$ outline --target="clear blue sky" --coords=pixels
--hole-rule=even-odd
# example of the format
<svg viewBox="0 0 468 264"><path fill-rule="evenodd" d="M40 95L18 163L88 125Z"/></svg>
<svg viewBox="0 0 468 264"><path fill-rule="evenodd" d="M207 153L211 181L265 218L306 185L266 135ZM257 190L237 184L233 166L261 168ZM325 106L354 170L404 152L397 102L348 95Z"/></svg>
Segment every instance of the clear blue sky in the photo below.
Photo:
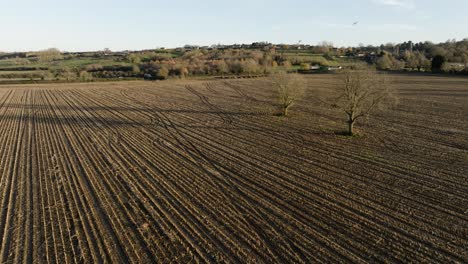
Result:
<svg viewBox="0 0 468 264"><path fill-rule="evenodd" d="M0 0L0 51L21 51L36 50L54 47L67 51L112 49L110 50L145 49L160 47L173 47L188 44L208 45L218 43L228 44L235 43L248 43L256 41L267 41L275 43L296 43L301 40L305 43L316 44L320 41L331 41L337 46L365 44L377 44L410 40L441 42L453 38L458 39L468 38L468 0L291 0L287 1L271 0L234 0L230 1L212 0L164 0L82 0L78 1L62 0ZM351 25L356 21L360 21L356 26Z"/></svg>

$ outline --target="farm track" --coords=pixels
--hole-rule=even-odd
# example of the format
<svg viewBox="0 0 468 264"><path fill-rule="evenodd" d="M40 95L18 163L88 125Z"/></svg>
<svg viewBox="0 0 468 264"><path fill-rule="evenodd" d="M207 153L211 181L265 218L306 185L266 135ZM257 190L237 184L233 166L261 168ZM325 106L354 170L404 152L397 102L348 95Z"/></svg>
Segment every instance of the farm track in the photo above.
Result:
<svg viewBox="0 0 468 264"><path fill-rule="evenodd" d="M274 100L265 80L217 81L136 82L58 86L6 86L0 88L0 213L0 263L97 263L242 262L265 263L358 262L467 262L468 184L467 180L468 144L459 131L467 131L466 123L459 123L459 112L467 111L467 103L456 96L468 93L461 86L445 88L453 93L454 100L445 95L441 99L431 92L417 105L425 90L410 88L419 81L401 77L401 95L405 105L389 115L377 114L373 123L363 125L369 131L366 138L350 140L319 129L314 124L320 118L333 122L337 120L329 110L299 102L297 113L285 120L273 116ZM332 81L328 75L309 79L312 88L319 84L326 88ZM438 127L417 121L430 111ZM443 83L436 79L437 89L443 89ZM389 128L381 125L391 119ZM446 108L454 114L444 114Z"/></svg>

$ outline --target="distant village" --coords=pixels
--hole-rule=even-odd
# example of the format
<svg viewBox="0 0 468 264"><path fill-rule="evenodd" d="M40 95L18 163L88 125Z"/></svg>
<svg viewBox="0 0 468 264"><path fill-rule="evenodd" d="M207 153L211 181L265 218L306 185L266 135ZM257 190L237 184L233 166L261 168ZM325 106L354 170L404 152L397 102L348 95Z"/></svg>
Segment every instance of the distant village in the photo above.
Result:
<svg viewBox="0 0 468 264"><path fill-rule="evenodd" d="M331 72L351 67L358 63L374 65L378 70L468 74L468 39L460 41L451 40L437 44L426 42L414 43L410 41L397 44L388 43L379 46L335 47L332 43L324 42L314 45L300 43L294 44L274 44L267 42L254 42L250 44L234 44L230 45L218 44L209 46L187 45L175 48L160 48L134 51L130 50L116 51L105 49L98 51L76 52L61 51L55 48L40 51L0 53L0 79L8 81L90 81L100 79L144 78L151 79L184 78L190 76L213 76L228 78L264 76L279 70L291 72L308 73Z"/></svg>

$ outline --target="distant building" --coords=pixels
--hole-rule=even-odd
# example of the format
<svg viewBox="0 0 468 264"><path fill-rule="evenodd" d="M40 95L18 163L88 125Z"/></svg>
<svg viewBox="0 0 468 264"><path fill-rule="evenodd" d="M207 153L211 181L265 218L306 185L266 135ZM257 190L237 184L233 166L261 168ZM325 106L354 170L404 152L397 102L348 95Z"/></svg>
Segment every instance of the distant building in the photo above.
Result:
<svg viewBox="0 0 468 264"><path fill-rule="evenodd" d="M200 48L200 46L194 45L186 45L183 47L186 51L199 50Z"/></svg>
<svg viewBox="0 0 468 264"><path fill-rule="evenodd" d="M310 70L320 70L321 68L321 66L317 64L316 65L312 65L310 66Z"/></svg>

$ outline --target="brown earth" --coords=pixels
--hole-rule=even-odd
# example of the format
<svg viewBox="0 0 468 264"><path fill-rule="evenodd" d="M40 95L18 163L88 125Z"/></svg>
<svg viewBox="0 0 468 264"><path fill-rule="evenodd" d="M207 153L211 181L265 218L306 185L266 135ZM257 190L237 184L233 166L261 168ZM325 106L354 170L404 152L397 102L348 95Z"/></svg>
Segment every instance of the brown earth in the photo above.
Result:
<svg viewBox="0 0 468 264"><path fill-rule="evenodd" d="M275 116L274 95L266 80L133 82L45 85L0 86L0 213L0 263L40 262L57 263L240 262L268 263L363 262L421 262L432 263L467 262L468 232L468 78L394 76L400 96L400 106L379 113L356 125L362 136L351 138L339 135L345 128L345 116L318 103L317 96L326 95L333 84L333 75L308 76L309 86L305 98L291 109L291 116L284 118Z"/></svg>

